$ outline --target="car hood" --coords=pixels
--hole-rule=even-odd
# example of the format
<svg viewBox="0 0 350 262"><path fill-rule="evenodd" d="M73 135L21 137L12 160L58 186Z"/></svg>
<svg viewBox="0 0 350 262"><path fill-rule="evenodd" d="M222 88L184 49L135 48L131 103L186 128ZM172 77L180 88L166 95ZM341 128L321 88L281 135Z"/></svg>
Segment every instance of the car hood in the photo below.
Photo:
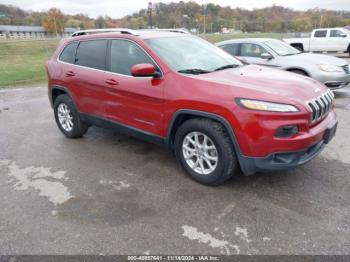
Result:
<svg viewBox="0 0 350 262"><path fill-rule="evenodd" d="M279 102L291 102L291 101L302 104L324 93L327 88L322 84L313 79L292 73L266 67L254 65L249 65L238 68L219 71L206 74L196 75L195 77L205 81L208 81L214 84L225 85L234 88L233 93L236 97L242 97Z"/></svg>
<svg viewBox="0 0 350 262"><path fill-rule="evenodd" d="M338 66L343 66L349 63L346 63L348 62L344 60L336 57L325 55L320 54L300 53L300 54L288 56L280 56L281 59L287 60L291 62L292 61L297 64L302 64L306 63L318 65L321 64L333 65Z"/></svg>

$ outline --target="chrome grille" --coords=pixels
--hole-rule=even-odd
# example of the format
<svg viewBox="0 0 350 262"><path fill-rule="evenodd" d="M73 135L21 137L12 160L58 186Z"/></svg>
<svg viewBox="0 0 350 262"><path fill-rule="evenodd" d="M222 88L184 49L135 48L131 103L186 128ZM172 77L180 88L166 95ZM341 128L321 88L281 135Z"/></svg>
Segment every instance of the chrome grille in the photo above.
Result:
<svg viewBox="0 0 350 262"><path fill-rule="evenodd" d="M307 103L312 113L311 122L314 123L325 117L331 109L334 101L334 97L335 97L332 91L328 89L327 92L320 96L312 100Z"/></svg>
<svg viewBox="0 0 350 262"><path fill-rule="evenodd" d="M350 65L346 65L342 66L342 67L346 74L350 74Z"/></svg>

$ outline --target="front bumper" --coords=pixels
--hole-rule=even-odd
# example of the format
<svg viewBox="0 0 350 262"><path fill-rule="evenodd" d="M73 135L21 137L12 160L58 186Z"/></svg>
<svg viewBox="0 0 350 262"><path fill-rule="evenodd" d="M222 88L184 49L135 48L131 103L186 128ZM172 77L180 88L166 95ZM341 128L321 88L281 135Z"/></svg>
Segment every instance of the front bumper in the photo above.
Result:
<svg viewBox="0 0 350 262"><path fill-rule="evenodd" d="M300 150L296 151L286 152L273 153L266 157L255 157L239 156L239 160L242 172L246 175L251 175L257 172L267 172L274 171L285 170L297 167L302 165L313 159L315 157L320 153L328 142L334 137L337 127L337 120L329 126L328 131L330 132L325 132L323 137L320 141L313 145L307 148Z"/></svg>
<svg viewBox="0 0 350 262"><path fill-rule="evenodd" d="M320 70L312 73L311 77L323 83L329 88L333 90L345 87L350 84L350 74L348 74L344 72L325 72Z"/></svg>

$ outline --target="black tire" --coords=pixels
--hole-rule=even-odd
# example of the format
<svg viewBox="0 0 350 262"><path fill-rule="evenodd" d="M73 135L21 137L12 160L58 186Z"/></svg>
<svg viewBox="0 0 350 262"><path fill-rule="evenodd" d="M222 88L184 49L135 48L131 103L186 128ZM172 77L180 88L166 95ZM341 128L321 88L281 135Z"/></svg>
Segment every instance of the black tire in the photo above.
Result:
<svg viewBox="0 0 350 262"><path fill-rule="evenodd" d="M294 69L293 70L289 70L290 72L305 76L308 76L306 72L302 70Z"/></svg>
<svg viewBox="0 0 350 262"><path fill-rule="evenodd" d="M87 131L88 130L88 126L81 121L79 114L72 99L67 95L60 95L55 99L54 104L54 112L56 123L59 128L64 135L69 138L79 138L83 136ZM70 112L71 118L72 116L73 127L68 131L63 127L59 120L58 113L58 107L61 105L66 105Z"/></svg>
<svg viewBox="0 0 350 262"><path fill-rule="evenodd" d="M190 177L196 181L203 184L213 186L219 185L223 183L227 180L233 177L237 168L237 158L231 141L224 127L220 124L214 121L207 119L201 119L191 119L183 123L178 129L175 136L175 153L178 160L183 168ZM193 170L186 161L182 148L185 137L192 132L199 132L206 135L214 144L217 150L218 161L215 169L211 173L205 174L200 174Z"/></svg>

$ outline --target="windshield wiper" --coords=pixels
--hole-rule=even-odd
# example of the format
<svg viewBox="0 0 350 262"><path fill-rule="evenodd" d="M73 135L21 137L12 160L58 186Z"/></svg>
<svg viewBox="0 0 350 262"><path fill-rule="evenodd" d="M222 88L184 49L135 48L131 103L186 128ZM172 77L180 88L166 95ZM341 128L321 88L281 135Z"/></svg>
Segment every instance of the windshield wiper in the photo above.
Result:
<svg viewBox="0 0 350 262"><path fill-rule="evenodd" d="M218 71L227 69L231 68L235 68L239 66L240 65L234 64L227 64L229 65L222 66L218 68L217 68L213 71Z"/></svg>
<svg viewBox="0 0 350 262"><path fill-rule="evenodd" d="M206 70L202 69L198 69L194 68L195 69L185 69L177 71L180 73L191 74L201 74L210 73L211 71Z"/></svg>

